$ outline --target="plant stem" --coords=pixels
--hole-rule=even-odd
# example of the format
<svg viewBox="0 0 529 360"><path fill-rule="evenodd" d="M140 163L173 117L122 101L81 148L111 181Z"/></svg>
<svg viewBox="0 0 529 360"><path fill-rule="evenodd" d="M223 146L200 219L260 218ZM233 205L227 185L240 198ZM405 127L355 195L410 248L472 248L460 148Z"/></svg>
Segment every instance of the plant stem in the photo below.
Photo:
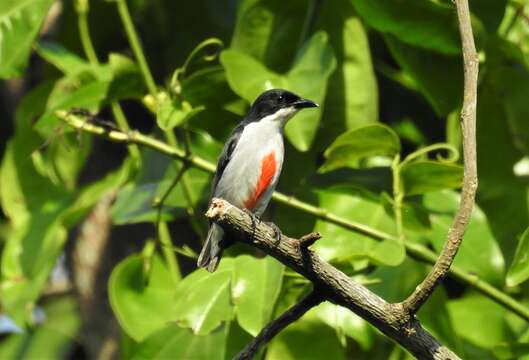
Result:
<svg viewBox="0 0 529 360"><path fill-rule="evenodd" d="M138 62L143 77L149 93L156 98L157 92L157 88L151 72L148 66L140 41L130 15L126 0L116 0L119 14L126 32L127 37L135 57Z"/></svg>
<svg viewBox="0 0 529 360"><path fill-rule="evenodd" d="M91 65L98 65L100 64L91 38L88 23L88 18L89 6L87 1L82 5L78 5L76 8L78 16L78 25L79 33L84 52ZM118 101L111 101L111 109L114 117L119 128L125 131L130 131L130 127ZM141 156L137 145L132 144L128 146L129 153L134 161L137 170L141 165Z"/></svg>
<svg viewBox="0 0 529 360"><path fill-rule="evenodd" d="M87 122L81 116L58 110L55 115L66 122L69 126L82 131L106 138L111 141L125 143L133 143L148 147L182 161L186 161L195 168L211 173L215 172L215 165L208 161L195 155L186 155L184 151L170 146L163 142L135 131L127 133L103 128ZM273 197L274 201L298 210L306 214L312 215L319 219L367 236L380 241L388 240L393 241L399 241L394 236L360 223L354 222L331 213L327 209L320 208L287 195L275 191ZM474 275L456 266L451 266L450 273L453 277L474 288L483 294L529 322L529 309L506 294ZM405 242L406 253L415 260L434 265L438 255L423 245L411 242Z"/></svg>
<svg viewBox="0 0 529 360"><path fill-rule="evenodd" d="M158 226L158 234L157 234L161 244L161 249L167 264L170 273L173 280L176 285L182 277L179 268L175 253L173 249L171 238L167 224L165 221L161 221Z"/></svg>
<svg viewBox="0 0 529 360"><path fill-rule="evenodd" d="M403 200L404 196L403 189L401 185L401 178L400 171L401 167L400 160L400 155L396 155L391 165L393 181L393 208L395 215L396 228L397 232L398 239L401 244L404 244L404 233L402 213Z"/></svg>

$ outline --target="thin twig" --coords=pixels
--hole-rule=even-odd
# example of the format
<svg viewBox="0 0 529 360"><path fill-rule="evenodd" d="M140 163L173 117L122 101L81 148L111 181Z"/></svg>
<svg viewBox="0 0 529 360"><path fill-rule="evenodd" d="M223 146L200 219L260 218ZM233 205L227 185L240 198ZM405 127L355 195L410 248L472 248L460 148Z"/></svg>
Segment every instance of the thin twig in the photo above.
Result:
<svg viewBox="0 0 529 360"><path fill-rule="evenodd" d="M461 121L463 140L464 170L464 176L460 204L453 222L448 232L447 240L441 253L433 267L422 283L418 285L414 292L402 303L410 314L415 314L428 299L442 279L446 276L462 242L463 237L471 216L478 184L476 152L476 119L477 97L477 86L479 62L474 42L468 0L455 0L462 44L464 65L464 85L463 104L461 114Z"/></svg>
<svg viewBox="0 0 529 360"><path fill-rule="evenodd" d="M152 149L181 161L188 161L193 167L212 174L215 170L215 165L199 156L193 155L187 157L184 151L169 145L163 142L135 131L126 133L112 129L108 129L83 121L84 117L64 111L57 111L56 116L75 129L105 138L110 141L128 144L138 144ZM397 242L397 238L387 233L377 230L365 225L356 223L336 215L328 211L279 192L274 192L273 200L329 223L334 224L348 230L362 234L378 241L392 240ZM449 271L454 278L474 288L481 293L527 321L529 321L529 308L519 302L505 293L491 285L475 274L470 273L456 266L452 266ZM423 245L411 242L405 242L406 252L412 258L418 261L433 265L437 259L438 255Z"/></svg>
<svg viewBox="0 0 529 360"><path fill-rule="evenodd" d="M276 319L272 321L262 329L260 333L242 350L232 359L235 360L252 360L260 348L262 348L281 331L289 325L297 320L308 311L322 302L324 298L318 291L314 290L299 301Z"/></svg>

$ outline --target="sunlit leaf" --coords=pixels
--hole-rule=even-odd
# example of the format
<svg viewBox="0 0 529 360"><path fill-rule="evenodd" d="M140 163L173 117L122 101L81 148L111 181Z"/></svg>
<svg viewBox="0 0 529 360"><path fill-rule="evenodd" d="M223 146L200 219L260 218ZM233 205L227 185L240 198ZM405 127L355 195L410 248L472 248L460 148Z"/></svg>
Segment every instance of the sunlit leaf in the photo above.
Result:
<svg viewBox="0 0 529 360"><path fill-rule="evenodd" d="M26 67L31 50L32 43L37 34L47 12L54 0L3 0L0 4L0 78L9 78L21 76Z"/></svg>
<svg viewBox="0 0 529 360"><path fill-rule="evenodd" d="M139 255L131 255L114 268L109 281L109 297L112 308L122 328L136 341L141 341L157 330L161 328L171 320L171 310L175 292L174 283L165 265L157 255L153 257L147 284L145 280L144 267L144 258Z"/></svg>
<svg viewBox="0 0 529 360"><path fill-rule="evenodd" d="M364 158L378 155L392 157L400 152L400 142L396 134L389 127L379 124L374 124L348 131L337 138L325 152L326 161L320 169L320 171L325 172L342 167L350 167L354 168L358 166L358 161Z"/></svg>
<svg viewBox="0 0 529 360"><path fill-rule="evenodd" d="M270 320L281 288L284 266L276 260L270 257L262 259L258 259L248 256L240 256L236 258L234 266L234 274L232 286L232 298L236 308L236 313L238 321L241 327L255 337Z"/></svg>

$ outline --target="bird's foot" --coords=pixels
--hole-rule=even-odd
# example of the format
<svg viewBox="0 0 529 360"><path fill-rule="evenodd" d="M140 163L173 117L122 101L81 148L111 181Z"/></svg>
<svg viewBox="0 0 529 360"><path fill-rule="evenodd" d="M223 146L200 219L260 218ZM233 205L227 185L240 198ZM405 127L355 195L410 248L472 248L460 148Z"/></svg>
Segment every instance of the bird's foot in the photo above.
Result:
<svg viewBox="0 0 529 360"><path fill-rule="evenodd" d="M265 224L271 227L274 231L274 238L276 242L277 243L281 241L282 234L280 229L279 228L275 223L271 222L265 222Z"/></svg>
<svg viewBox="0 0 529 360"><path fill-rule="evenodd" d="M253 213L250 210L246 209L241 209L250 217L252 224L252 239L250 240L254 240L257 224L261 222L261 220Z"/></svg>

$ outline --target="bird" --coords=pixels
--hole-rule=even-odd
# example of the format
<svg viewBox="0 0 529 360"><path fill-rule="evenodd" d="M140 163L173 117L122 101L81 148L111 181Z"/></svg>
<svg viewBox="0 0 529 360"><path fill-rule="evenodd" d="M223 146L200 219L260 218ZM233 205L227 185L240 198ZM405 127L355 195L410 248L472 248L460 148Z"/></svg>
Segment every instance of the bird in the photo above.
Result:
<svg viewBox="0 0 529 360"><path fill-rule="evenodd" d="M212 183L212 198L221 198L259 218L265 210L271 198L280 176L284 158L284 127L288 120L301 110L307 108L319 107L314 101L303 98L290 91L282 89L272 89L264 92L258 96L241 122L236 126L227 140L219 157ZM210 222L209 230L197 262L197 266L213 272L217 269L224 249L230 245L230 241L226 237L223 229L214 222Z"/></svg>

